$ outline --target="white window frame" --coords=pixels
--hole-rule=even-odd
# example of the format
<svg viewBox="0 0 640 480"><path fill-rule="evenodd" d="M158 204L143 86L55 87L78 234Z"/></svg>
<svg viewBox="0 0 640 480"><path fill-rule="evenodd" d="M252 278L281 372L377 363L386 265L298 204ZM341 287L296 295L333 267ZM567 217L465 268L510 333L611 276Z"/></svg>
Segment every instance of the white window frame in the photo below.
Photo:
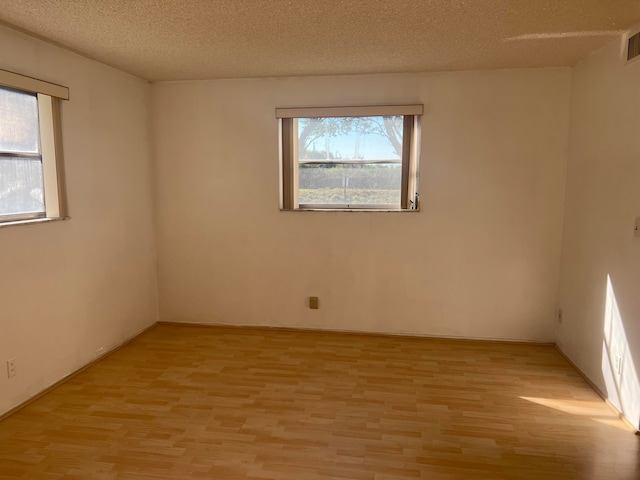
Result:
<svg viewBox="0 0 640 480"><path fill-rule="evenodd" d="M65 219L68 215L64 185L64 172L62 160L61 109L61 100L69 100L69 88L4 70L0 70L0 86L28 94L36 94L37 98L43 180L45 213L27 213L7 215L0 215L0 226L47 220ZM0 152L3 155L19 156L12 152Z"/></svg>
<svg viewBox="0 0 640 480"><path fill-rule="evenodd" d="M280 185L280 210L310 211L326 210L359 211L419 211L418 182L419 148L420 142L420 122L424 109L422 104L413 104L409 105L388 105L368 106L277 108L275 113L279 123ZM311 204L303 205L299 203L297 144L297 119L304 118L367 117L373 116L404 116L402 156L401 202L399 208L394 205L329 205Z"/></svg>

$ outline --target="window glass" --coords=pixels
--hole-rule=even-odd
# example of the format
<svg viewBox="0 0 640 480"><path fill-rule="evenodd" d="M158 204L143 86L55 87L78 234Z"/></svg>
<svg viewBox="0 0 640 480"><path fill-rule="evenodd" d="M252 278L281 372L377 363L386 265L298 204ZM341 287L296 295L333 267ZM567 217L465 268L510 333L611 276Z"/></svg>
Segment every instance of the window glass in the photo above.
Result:
<svg viewBox="0 0 640 480"><path fill-rule="evenodd" d="M378 161L390 161L401 162L402 148L403 116L391 117L360 117L304 118L298 119L298 157L300 162L313 160L336 161L357 161L361 160Z"/></svg>
<svg viewBox="0 0 640 480"><path fill-rule="evenodd" d="M400 203L402 175L402 152L403 116L373 116L361 117L299 118L297 127L298 137L298 192L300 205L358 205L399 207Z"/></svg>
<svg viewBox="0 0 640 480"><path fill-rule="evenodd" d="M45 209L43 191L43 177L42 164L40 159L4 157L0 157L0 215L11 215L27 213L44 213Z"/></svg>
<svg viewBox="0 0 640 480"><path fill-rule="evenodd" d="M401 193L401 164L310 164L299 164L299 204L353 205L399 205Z"/></svg>
<svg viewBox="0 0 640 480"><path fill-rule="evenodd" d="M38 108L36 95L12 90L0 87L0 152L25 153L40 153L39 137Z"/></svg>

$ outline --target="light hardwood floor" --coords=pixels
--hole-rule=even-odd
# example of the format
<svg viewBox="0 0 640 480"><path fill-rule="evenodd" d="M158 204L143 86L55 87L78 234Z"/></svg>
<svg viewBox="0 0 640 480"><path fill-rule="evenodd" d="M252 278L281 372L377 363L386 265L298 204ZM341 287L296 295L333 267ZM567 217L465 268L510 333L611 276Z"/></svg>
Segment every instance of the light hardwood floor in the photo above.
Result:
<svg viewBox="0 0 640 480"><path fill-rule="evenodd" d="M157 327L0 423L0 479L47 479L154 480L165 479L281 479L286 480L367 479L567 479L640 480L640 442L553 347L496 343L243 328L163 326Z"/></svg>

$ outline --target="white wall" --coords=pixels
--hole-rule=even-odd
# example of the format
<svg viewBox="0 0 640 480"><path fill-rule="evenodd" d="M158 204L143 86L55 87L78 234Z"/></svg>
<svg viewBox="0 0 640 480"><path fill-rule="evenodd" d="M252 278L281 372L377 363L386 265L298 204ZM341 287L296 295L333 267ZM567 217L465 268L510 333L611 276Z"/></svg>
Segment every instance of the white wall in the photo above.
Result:
<svg viewBox="0 0 640 480"><path fill-rule="evenodd" d="M62 123L69 205L71 221L0 229L0 413L5 412L96 357L100 349L108 349L157 321L156 270L152 218L148 116L149 87L145 82L100 64L0 26L0 68L69 86L71 99L62 106ZM18 375L10 380L5 373L5 359L16 357Z"/></svg>
<svg viewBox="0 0 640 480"><path fill-rule="evenodd" d="M152 86L153 148L156 164L160 316L161 320L244 325L249 324L451 336L553 341L559 272L571 78L571 69L531 69L489 72L237 80L161 83ZM425 103L420 186L422 212L416 213L279 212L276 106L351 105L396 102ZM310 294L320 296L320 310L308 310L305 301Z"/></svg>
<svg viewBox="0 0 640 480"><path fill-rule="evenodd" d="M620 44L615 42L591 56L576 67L573 74L570 140L560 303L564 311L563 322L558 328L557 342L562 349L637 427L640 416L640 390L637 373L640 369L640 239L633 236L634 217L640 216L640 62L625 67L619 58ZM621 376L616 373L615 358L618 354L622 359Z"/></svg>

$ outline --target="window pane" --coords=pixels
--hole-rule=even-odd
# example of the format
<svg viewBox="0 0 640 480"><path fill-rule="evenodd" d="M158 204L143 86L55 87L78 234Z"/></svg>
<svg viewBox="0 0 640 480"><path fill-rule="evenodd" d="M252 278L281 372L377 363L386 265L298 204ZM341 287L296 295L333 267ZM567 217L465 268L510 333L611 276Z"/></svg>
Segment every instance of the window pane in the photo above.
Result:
<svg viewBox="0 0 640 480"><path fill-rule="evenodd" d="M325 118L298 118L298 160L324 160L328 162L335 160L400 160L402 152L403 116L381 117L347 117Z"/></svg>
<svg viewBox="0 0 640 480"><path fill-rule="evenodd" d="M334 164L326 163L324 164L299 164L299 204L304 205L316 204L335 205L392 205L399 208L401 193L401 164Z"/></svg>
<svg viewBox="0 0 640 480"><path fill-rule="evenodd" d="M37 97L31 94L0 88L0 151L20 153L39 153L39 131Z"/></svg>
<svg viewBox="0 0 640 480"><path fill-rule="evenodd" d="M38 159L28 159L9 157L0 157L0 215L44 212L42 162Z"/></svg>

